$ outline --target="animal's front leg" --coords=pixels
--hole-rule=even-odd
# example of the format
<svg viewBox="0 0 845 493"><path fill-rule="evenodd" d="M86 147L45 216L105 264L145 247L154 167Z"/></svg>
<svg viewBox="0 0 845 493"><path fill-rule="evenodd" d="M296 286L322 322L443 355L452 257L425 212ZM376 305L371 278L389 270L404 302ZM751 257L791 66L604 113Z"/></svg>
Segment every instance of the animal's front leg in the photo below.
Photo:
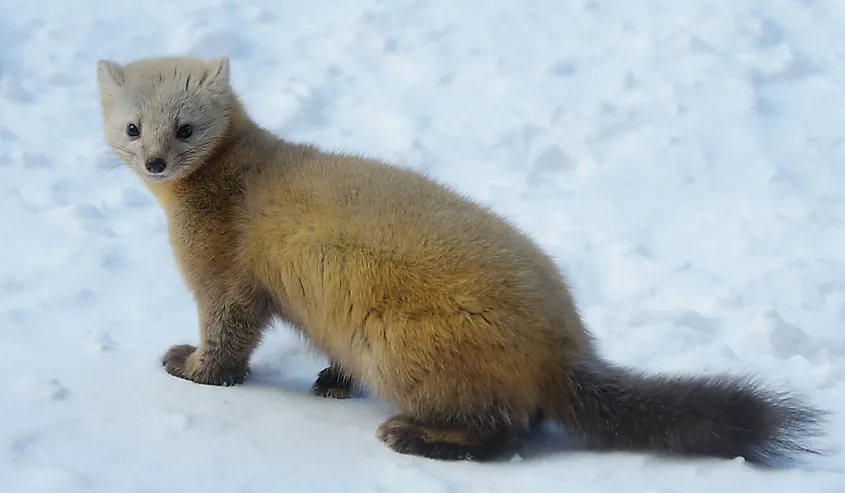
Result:
<svg viewBox="0 0 845 493"><path fill-rule="evenodd" d="M270 317L262 303L233 303L222 300L207 300L201 299L198 303L199 327L200 340L198 348L192 345L176 345L171 347L162 358L162 363L167 372L171 375L202 384L227 386L240 384L244 382L249 373L249 358L259 341L263 330L269 322Z"/></svg>

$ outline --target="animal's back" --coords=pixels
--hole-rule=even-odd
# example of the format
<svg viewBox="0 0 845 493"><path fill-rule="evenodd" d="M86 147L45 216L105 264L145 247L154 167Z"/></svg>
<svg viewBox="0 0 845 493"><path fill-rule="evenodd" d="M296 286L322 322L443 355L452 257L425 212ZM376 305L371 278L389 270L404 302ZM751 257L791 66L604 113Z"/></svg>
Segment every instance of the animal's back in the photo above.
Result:
<svg viewBox="0 0 845 493"><path fill-rule="evenodd" d="M342 249L349 254L356 250L380 262L404 262L413 270L426 269L425 275L428 282L464 280L475 284L489 280L506 281L508 276L520 285L509 286L508 290L545 281L559 282L561 278L552 260L537 248L533 241L496 214L441 185L411 171L361 158L319 153L299 163L262 170L246 187L246 214L249 227L244 228L252 243L260 243L264 248L255 254L272 249L288 252L298 248Z"/></svg>

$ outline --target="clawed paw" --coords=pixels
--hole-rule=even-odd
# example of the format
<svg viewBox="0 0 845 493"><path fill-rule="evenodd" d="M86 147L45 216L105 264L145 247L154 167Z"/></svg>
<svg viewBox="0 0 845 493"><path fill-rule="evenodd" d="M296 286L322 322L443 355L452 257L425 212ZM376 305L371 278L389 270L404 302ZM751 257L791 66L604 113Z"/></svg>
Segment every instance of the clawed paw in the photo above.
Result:
<svg viewBox="0 0 845 493"><path fill-rule="evenodd" d="M232 386L242 384L250 374L249 366L245 364L233 364L200 357L195 346L183 344L184 345L175 345L168 349L162 359L162 363L167 373L173 376L202 384L220 386Z"/></svg>
<svg viewBox="0 0 845 493"><path fill-rule="evenodd" d="M315 396L339 399L346 399L350 397L353 391L354 386L351 378L343 374L338 367L330 366L321 371L310 389L310 393Z"/></svg>
<svg viewBox="0 0 845 493"><path fill-rule="evenodd" d="M183 345L175 345L169 348L162 359L162 364L169 375L181 378L188 379L187 362L189 356L195 352L197 348L194 346L185 344Z"/></svg>

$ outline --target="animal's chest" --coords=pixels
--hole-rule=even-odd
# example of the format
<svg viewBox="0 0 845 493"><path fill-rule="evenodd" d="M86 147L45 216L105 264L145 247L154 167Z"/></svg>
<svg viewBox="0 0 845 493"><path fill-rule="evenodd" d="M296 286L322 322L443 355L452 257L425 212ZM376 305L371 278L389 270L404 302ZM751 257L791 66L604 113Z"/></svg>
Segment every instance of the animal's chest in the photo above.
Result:
<svg viewBox="0 0 845 493"><path fill-rule="evenodd" d="M225 284L232 276L237 275L235 252L235 237L231 224L219 218L204 217L196 213L181 211L169 217L168 233L176 264L186 283L194 290L208 286Z"/></svg>

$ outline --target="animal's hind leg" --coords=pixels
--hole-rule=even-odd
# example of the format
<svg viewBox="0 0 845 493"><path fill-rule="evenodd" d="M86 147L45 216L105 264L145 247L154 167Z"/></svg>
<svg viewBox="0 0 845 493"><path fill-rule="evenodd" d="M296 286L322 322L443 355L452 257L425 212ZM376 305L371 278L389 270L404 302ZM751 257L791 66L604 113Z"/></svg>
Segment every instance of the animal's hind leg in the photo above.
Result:
<svg viewBox="0 0 845 493"><path fill-rule="evenodd" d="M315 381L311 386L310 393L316 396L340 399L346 399L351 395L355 388L355 381L341 369L336 363L332 363L330 366L322 370Z"/></svg>
<svg viewBox="0 0 845 493"><path fill-rule="evenodd" d="M415 455L435 459L453 461L457 460L490 461L512 454L518 438L525 430L499 419L492 419L488 416L480 417L469 420L422 420L406 415L400 415L388 419L378 428L377 437L395 451L402 454Z"/></svg>

